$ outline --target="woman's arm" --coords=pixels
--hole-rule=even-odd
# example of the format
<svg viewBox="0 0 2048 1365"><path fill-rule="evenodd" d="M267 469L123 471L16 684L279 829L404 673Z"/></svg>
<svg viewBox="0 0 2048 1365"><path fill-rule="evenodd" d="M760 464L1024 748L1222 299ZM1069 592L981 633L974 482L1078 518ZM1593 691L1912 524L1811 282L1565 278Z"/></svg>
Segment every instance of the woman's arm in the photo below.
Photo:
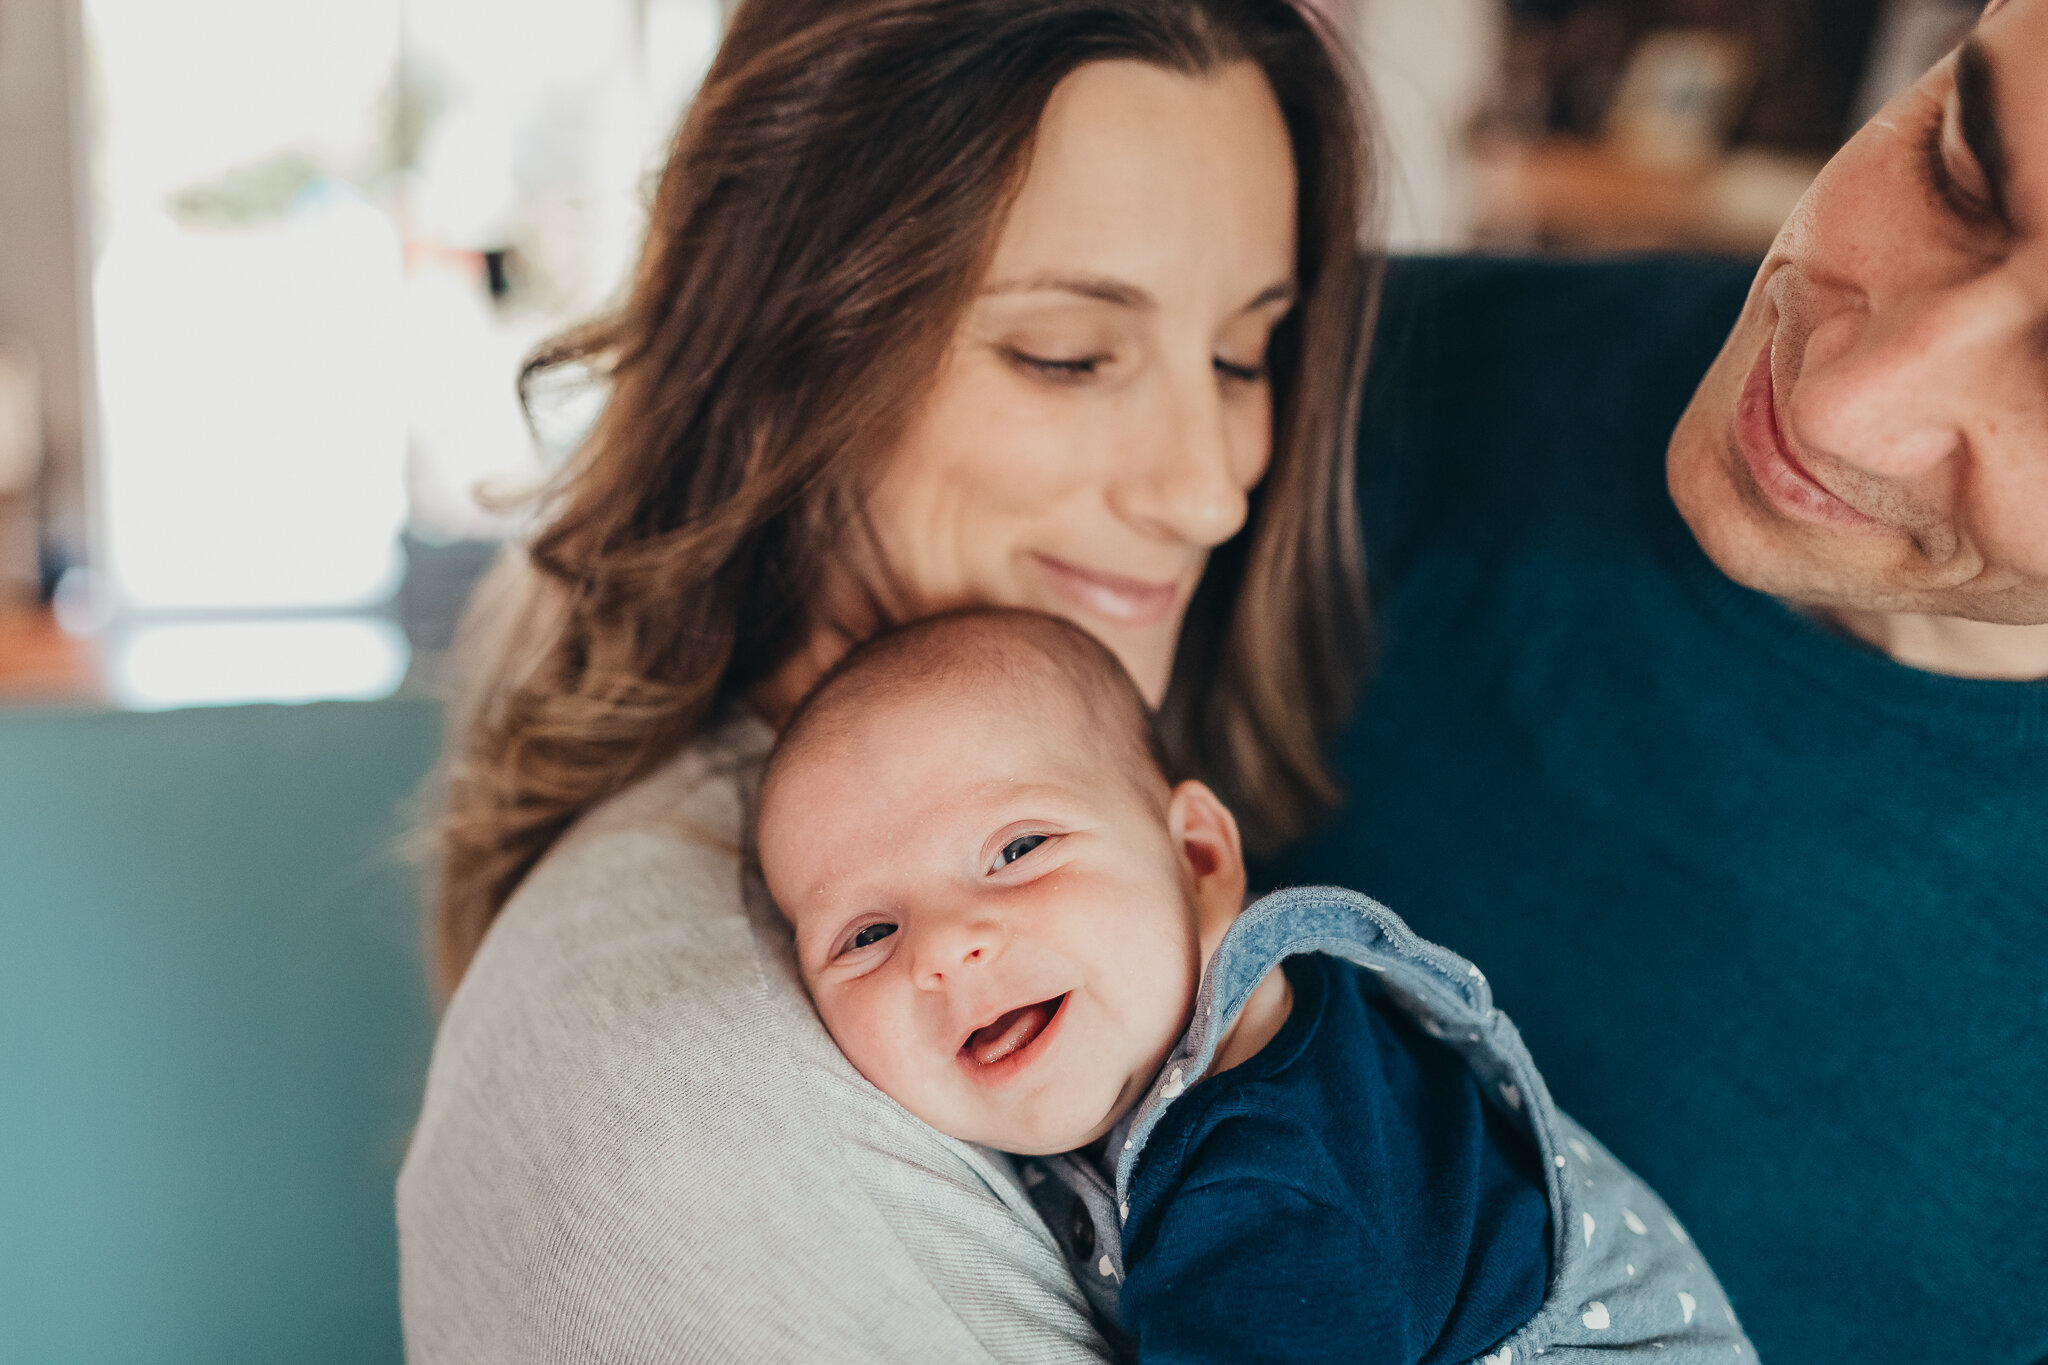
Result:
<svg viewBox="0 0 2048 1365"><path fill-rule="evenodd" d="M779 920L748 911L736 839L740 782L759 756L692 753L586 821L532 875L494 928L443 1020L423 1113L399 1184L402 1289L409 1358L415 1361L1098 1361L1106 1358L1060 1256L1003 1173L971 1149L935 1136L862 1082L831 1047L778 951Z"/></svg>

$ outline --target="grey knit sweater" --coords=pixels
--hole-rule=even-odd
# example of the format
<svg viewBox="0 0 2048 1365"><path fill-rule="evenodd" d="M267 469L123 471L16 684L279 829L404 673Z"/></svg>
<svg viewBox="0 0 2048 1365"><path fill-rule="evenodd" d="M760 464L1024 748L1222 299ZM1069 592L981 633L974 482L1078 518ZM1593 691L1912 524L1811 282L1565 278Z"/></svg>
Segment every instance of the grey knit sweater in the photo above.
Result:
<svg viewBox="0 0 2048 1365"><path fill-rule="evenodd" d="M800 987L787 930L742 856L755 782L772 735L761 721L744 717L713 732L665 768L586 817L549 853L502 913L449 1007L437 1040L424 1106L397 1189L407 1353L415 1365L460 1361L519 1362L1081 1362L1108 1359L1062 1256L1003 1159L934 1133L865 1082L833 1047Z"/></svg>

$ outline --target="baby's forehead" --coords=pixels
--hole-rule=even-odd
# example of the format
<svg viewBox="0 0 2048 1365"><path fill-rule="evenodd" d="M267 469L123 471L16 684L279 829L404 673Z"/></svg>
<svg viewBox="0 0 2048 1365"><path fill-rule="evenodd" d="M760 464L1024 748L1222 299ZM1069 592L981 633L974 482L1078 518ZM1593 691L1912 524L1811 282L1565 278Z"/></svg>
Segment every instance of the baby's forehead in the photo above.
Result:
<svg viewBox="0 0 2048 1365"><path fill-rule="evenodd" d="M798 880L852 876L855 861L878 873L884 864L952 862L965 846L1013 819L1036 818L1081 828L1137 815L1166 822L1168 785L1141 740L1125 740L1091 719L1088 708L1057 689L1035 689L1011 679L979 688L928 686L895 689L821 716L777 756L762 794L760 841L765 859Z"/></svg>
<svg viewBox="0 0 2048 1365"><path fill-rule="evenodd" d="M963 686L934 682L865 691L818 715L777 756L774 786L784 791L829 785L823 779L884 768L918 770L918 779L935 796L970 789L984 792L1024 784L1035 786L1073 785L1083 790L1117 774L1123 749L1092 723L1087 707L1056 687L1034 687L1029 679L1011 677ZM853 788L881 799L891 784L875 782Z"/></svg>
<svg viewBox="0 0 2048 1365"><path fill-rule="evenodd" d="M829 680L803 709L783 743L783 749L803 749L815 737L841 739L865 731L924 727L936 731L971 727L984 732L1030 725L1032 732L1104 739L1114 730L1144 724L1143 712L1127 717L1109 694L1117 680L1096 679L1088 670L1067 666L1021 640L1003 639L992 648L915 651Z"/></svg>
<svg viewBox="0 0 2048 1365"><path fill-rule="evenodd" d="M770 758L760 808L762 844L778 843L787 854L811 862L768 827L802 806L808 824L822 831L847 811L879 812L877 802L890 801L889 824L915 810L933 810L926 824L953 823L933 803L944 798L966 813L1002 786L1068 787L1082 798L1071 805L1101 805L1136 796L1164 817L1169 779L1145 701L1111 650L1070 622L1034 613L987 608L925 619L864 643L823 680L793 716Z"/></svg>

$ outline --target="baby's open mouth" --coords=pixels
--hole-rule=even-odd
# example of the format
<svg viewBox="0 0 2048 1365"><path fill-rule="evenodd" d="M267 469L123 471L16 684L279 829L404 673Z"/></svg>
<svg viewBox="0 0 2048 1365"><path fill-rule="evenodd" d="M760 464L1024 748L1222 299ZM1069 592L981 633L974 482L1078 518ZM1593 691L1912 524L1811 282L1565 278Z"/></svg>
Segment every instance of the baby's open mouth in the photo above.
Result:
<svg viewBox="0 0 2048 1365"><path fill-rule="evenodd" d="M975 1065L988 1066L1016 1054L1038 1037L1051 1022L1068 997L1064 995L1027 1005L1006 1012L990 1023L973 1031L962 1045L961 1052Z"/></svg>

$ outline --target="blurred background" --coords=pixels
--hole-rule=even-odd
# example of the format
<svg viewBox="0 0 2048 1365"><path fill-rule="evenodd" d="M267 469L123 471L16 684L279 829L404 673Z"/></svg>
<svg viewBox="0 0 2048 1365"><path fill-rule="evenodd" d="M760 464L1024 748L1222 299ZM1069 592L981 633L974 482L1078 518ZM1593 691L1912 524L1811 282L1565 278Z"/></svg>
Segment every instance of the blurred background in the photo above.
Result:
<svg viewBox="0 0 2048 1365"><path fill-rule="evenodd" d="M563 392L525 421L513 377L534 343L613 299L635 259L652 175L721 33L720 0L0 0L0 1324L0 1359L166 1361L398 1359L390 1190L431 1041L412 880L397 852L405 808L439 741L433 681L467 589L593 414L592 394ZM1664 249L1759 256L1821 163L1854 126L1949 47L1976 12L1968 0L1315 0L1349 35L1381 106L1389 241L1397 251L1578 253Z"/></svg>

